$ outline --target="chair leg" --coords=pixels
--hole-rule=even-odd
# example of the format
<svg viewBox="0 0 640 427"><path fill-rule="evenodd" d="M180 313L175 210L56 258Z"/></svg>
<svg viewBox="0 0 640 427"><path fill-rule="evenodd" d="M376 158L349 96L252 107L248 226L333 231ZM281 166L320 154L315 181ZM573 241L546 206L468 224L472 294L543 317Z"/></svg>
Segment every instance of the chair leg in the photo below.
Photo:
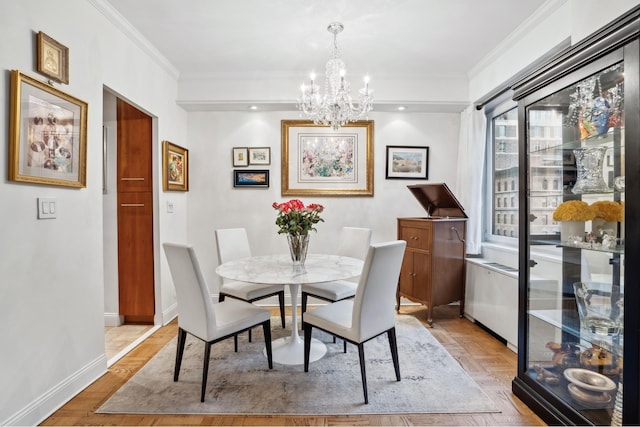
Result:
<svg viewBox="0 0 640 427"><path fill-rule="evenodd" d="M312 324L303 322L304 340L304 372L309 372L309 364L310 354L312 335Z"/></svg>
<svg viewBox="0 0 640 427"><path fill-rule="evenodd" d="M204 402L205 398L206 386L208 374L209 361L210 357L211 343L205 343L205 349L203 367L202 383L201 390L201 402Z"/></svg>
<svg viewBox="0 0 640 427"><path fill-rule="evenodd" d="M234 335L234 350L237 354L238 350L238 335L236 335L238 334Z"/></svg>
<svg viewBox="0 0 640 427"><path fill-rule="evenodd" d="M343 340L343 352L346 353L347 353L347 341L345 340ZM335 335L334 338L335 340Z"/></svg>
<svg viewBox="0 0 640 427"><path fill-rule="evenodd" d="M272 347L271 334L270 329L271 331L270 319L262 324L264 336L266 352L267 352L268 363L269 369L273 369Z"/></svg>
<svg viewBox="0 0 640 427"><path fill-rule="evenodd" d="M252 331L250 328L248 331L248 341L251 342L252 342Z"/></svg>
<svg viewBox="0 0 640 427"><path fill-rule="evenodd" d="M179 328L177 340L176 357L174 372L174 382L178 381L179 373L181 365L186 340L186 336L187 332L181 328Z"/></svg>
<svg viewBox="0 0 640 427"><path fill-rule="evenodd" d="M306 312L307 308L307 304L308 294L304 292L302 292L301 295L301 311L302 313Z"/></svg>
<svg viewBox="0 0 640 427"><path fill-rule="evenodd" d="M387 331L394 367L397 381L401 381L400 369L399 364L397 345L395 327L394 327Z"/></svg>
<svg viewBox="0 0 640 427"><path fill-rule="evenodd" d="M219 294L219 300L217 301L222 302L225 300L225 295L223 294Z"/></svg>
<svg viewBox="0 0 640 427"><path fill-rule="evenodd" d="M280 312L282 327L284 330L285 326L285 296L284 291L283 291L278 294L279 302Z"/></svg>
<svg viewBox="0 0 640 427"><path fill-rule="evenodd" d="M361 372L362 381L364 394L364 398L365 404L368 404L368 395L367 388L366 373L365 362L364 351L364 347L363 343L359 343L358 346L359 357Z"/></svg>

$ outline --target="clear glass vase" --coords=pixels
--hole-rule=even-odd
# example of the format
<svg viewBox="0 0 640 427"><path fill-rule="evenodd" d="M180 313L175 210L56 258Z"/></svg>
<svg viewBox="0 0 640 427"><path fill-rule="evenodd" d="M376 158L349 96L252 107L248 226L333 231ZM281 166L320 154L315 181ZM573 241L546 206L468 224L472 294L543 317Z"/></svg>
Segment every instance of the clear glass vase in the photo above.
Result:
<svg viewBox="0 0 640 427"><path fill-rule="evenodd" d="M591 147L589 148L582 148L573 150L576 161L577 175L577 179L575 184L571 191L575 194L607 192L611 191L603 177L603 162L606 150L606 147Z"/></svg>
<svg viewBox="0 0 640 427"><path fill-rule="evenodd" d="M305 262L307 253L309 238L309 234L305 235L287 235L287 239L290 251L291 258L294 265L302 266Z"/></svg>

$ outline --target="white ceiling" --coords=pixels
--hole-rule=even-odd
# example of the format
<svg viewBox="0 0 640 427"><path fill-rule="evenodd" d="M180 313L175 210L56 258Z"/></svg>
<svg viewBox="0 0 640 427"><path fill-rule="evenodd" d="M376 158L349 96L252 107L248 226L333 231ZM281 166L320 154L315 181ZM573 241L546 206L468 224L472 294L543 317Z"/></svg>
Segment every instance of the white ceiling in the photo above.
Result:
<svg viewBox="0 0 640 427"><path fill-rule="evenodd" d="M252 78L287 77L302 82L312 69L322 76L324 64L331 54L332 36L325 28L333 21L343 22L345 29L338 37L338 44L354 86L359 86L361 75L370 74L373 88L377 78L427 78L431 76L468 76L469 72L535 12L547 0L146 0L106 0L166 58L178 72L180 79L217 77Z"/></svg>

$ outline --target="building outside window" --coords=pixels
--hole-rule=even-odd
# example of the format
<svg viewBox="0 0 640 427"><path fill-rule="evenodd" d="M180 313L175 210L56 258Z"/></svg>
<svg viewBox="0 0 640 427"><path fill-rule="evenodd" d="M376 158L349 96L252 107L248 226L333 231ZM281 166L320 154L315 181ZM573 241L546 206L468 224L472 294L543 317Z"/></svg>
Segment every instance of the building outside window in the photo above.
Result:
<svg viewBox="0 0 640 427"><path fill-rule="evenodd" d="M515 103L510 101L487 112L488 124L487 162L492 176L487 176L487 190L497 189L497 191L487 191L492 212L487 214L486 218L494 218L485 226L485 240L502 240L498 236L518 238L518 219L519 181L518 163L518 111ZM530 187L531 191L548 197L537 197L529 199L540 201L539 206L531 206L531 212L534 217L530 228L531 234L553 234L559 232L559 224L551 220L553 211L562 199L562 158L557 153L562 140L562 129L563 117L562 112L551 109L528 111L531 127L529 160L531 167Z"/></svg>

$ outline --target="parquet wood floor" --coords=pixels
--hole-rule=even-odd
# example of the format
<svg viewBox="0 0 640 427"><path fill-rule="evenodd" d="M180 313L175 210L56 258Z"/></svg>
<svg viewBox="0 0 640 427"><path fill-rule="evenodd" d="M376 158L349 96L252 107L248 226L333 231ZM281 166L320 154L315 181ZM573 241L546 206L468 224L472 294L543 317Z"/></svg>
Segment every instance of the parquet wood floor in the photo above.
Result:
<svg viewBox="0 0 640 427"><path fill-rule="evenodd" d="M96 410L167 343L177 334L177 321L173 322L157 331L132 351L109 368L108 372L84 390L43 422L44 426L75 425L176 425L281 426L325 426L344 425L359 426L468 425L514 426L545 425L543 421L530 411L511 391L511 381L516 373L516 354L483 330L467 320L458 317L458 306L435 307L433 328L429 330L494 401L499 407L501 413L483 414L406 414L402 415L314 416L261 416L239 415L228 416L206 415L133 415L95 414ZM421 306L403 306L400 313L413 315L426 325L426 309Z"/></svg>

